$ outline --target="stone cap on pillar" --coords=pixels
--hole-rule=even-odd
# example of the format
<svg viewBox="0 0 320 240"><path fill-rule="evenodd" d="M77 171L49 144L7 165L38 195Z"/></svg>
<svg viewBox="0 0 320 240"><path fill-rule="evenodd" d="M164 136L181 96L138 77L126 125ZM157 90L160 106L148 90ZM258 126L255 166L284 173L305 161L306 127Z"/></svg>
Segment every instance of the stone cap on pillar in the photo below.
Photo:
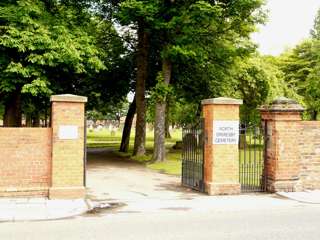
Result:
<svg viewBox="0 0 320 240"><path fill-rule="evenodd" d="M50 99L51 102L79 102L86 103L87 101L87 97L81 96L70 94L63 94L59 95L52 95Z"/></svg>
<svg viewBox="0 0 320 240"><path fill-rule="evenodd" d="M265 112L303 112L305 109L297 102L295 100L284 97L280 97L276 99L269 105L265 105L259 108L260 111Z"/></svg>
<svg viewBox="0 0 320 240"><path fill-rule="evenodd" d="M201 101L201 104L204 105L241 105L243 104L243 100L239 99L228 98L224 97L217 97L219 98L206 99Z"/></svg>

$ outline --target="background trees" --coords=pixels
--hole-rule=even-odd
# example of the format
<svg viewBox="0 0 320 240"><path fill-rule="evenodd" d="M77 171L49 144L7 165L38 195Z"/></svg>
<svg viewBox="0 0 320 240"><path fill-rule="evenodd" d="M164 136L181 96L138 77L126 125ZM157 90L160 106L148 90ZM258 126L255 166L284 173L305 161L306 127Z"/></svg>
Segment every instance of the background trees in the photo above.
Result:
<svg viewBox="0 0 320 240"><path fill-rule="evenodd" d="M282 54L279 58L278 65L280 70L284 72L285 81L288 85L289 88L294 90L296 99L307 108L308 114L304 117L311 119L316 120L319 112L318 91L319 86L318 72L320 61L319 55L320 47L319 28L320 30L320 11L318 11L318 15L316 17L314 27L311 31L311 37L305 40L290 50Z"/></svg>
<svg viewBox="0 0 320 240"><path fill-rule="evenodd" d="M0 4L0 69L1 75L0 90L1 100L4 106L4 126L19 126L21 122L21 113L24 113L26 120L34 118L33 123L39 123L39 109L49 109L49 96L54 93L74 93L88 96L90 100L87 108L104 108L108 104L117 104L125 99L133 84L134 72L132 51L124 47L124 42L115 29L112 23L93 9L94 1L70 1L40 0L34 1L27 0L5 1Z"/></svg>
<svg viewBox="0 0 320 240"><path fill-rule="evenodd" d="M94 21L91 21L90 17L86 11L71 3L66 1L40 1L23 0L19 1L6 1L0 5L0 50L1 54L0 63L1 80L0 85L0 92L5 109L4 118L4 124L7 126L20 126L21 122L21 108L24 97L45 99L48 106L48 96L54 92L77 92L77 87L84 79L97 71L104 69L105 65L100 58L100 54L96 46L96 41L91 34L95 29ZM36 105L40 101L32 101Z"/></svg>

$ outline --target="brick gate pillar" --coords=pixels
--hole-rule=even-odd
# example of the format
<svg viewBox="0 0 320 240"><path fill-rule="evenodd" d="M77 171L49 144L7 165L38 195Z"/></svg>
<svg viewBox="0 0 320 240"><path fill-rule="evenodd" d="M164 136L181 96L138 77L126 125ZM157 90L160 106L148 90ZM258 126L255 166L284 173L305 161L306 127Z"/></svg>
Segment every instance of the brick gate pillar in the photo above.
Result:
<svg viewBox="0 0 320 240"><path fill-rule="evenodd" d="M265 128L266 135L265 166L265 173L267 180L267 190L271 192L282 191L296 191L300 190L299 181L300 163L299 144L299 140L301 133L301 112L305 109L295 101L282 97L280 97L272 102L271 106L264 106L260 108L262 121Z"/></svg>
<svg viewBox="0 0 320 240"><path fill-rule="evenodd" d="M60 198L82 198L85 196L84 177L84 118L86 97L71 95L68 94L64 95L55 95L51 97L52 107L51 111L52 143L52 166L51 186L49 190L49 198L53 199Z"/></svg>
<svg viewBox="0 0 320 240"><path fill-rule="evenodd" d="M240 193L239 172L239 154L238 150L239 128L239 105L242 105L242 100L227 98L215 98L202 101L203 114L205 123L205 138L204 161L204 177L206 192L210 195L232 194L236 194Z"/></svg>

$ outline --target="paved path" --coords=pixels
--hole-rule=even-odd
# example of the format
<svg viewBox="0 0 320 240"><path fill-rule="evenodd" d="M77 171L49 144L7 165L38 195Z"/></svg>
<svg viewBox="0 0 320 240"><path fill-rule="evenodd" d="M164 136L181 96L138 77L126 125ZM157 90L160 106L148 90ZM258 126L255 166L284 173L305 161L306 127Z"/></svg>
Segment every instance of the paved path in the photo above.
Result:
<svg viewBox="0 0 320 240"><path fill-rule="evenodd" d="M156 171L148 169L143 165L118 156L109 150L97 149L92 149L88 151L87 176L88 197L92 200L115 202L124 202L124 203L149 199L165 200L174 199L191 199L202 194L183 187L181 185L180 177L160 173Z"/></svg>
<svg viewBox="0 0 320 240"><path fill-rule="evenodd" d="M0 198L0 222L13 221L40 220L49 220L65 218L76 216L87 212L91 208L91 204L86 200L82 199L70 200L50 200L46 198Z"/></svg>

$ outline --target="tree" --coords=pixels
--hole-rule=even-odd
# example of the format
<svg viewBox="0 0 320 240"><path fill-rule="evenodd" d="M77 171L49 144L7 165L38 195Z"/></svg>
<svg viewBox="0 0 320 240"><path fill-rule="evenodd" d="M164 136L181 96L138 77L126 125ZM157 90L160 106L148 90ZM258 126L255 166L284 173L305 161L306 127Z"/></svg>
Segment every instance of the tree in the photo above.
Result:
<svg viewBox="0 0 320 240"><path fill-rule="evenodd" d="M309 85L309 76L314 70L319 61L318 52L318 45L317 40L307 39L301 43L291 50L287 51L279 57L279 66L280 70L284 73L284 79L289 89L295 90L296 94L295 98L303 105L307 107L309 112L312 119L316 119L318 112L313 108L314 104L312 102L308 102L312 99L308 97L307 88Z"/></svg>
<svg viewBox="0 0 320 240"><path fill-rule="evenodd" d="M119 151L122 152L128 152L130 140L131 130L132 125L135 113L136 113L136 97L135 96L133 100L130 104L129 107L125 120L125 122L123 130L121 142Z"/></svg>
<svg viewBox="0 0 320 240"><path fill-rule="evenodd" d="M306 88L306 95L305 97L308 104L309 110L312 109L311 116L312 120L317 120L318 113L320 112L320 65L319 63L312 71L308 76L308 84Z"/></svg>
<svg viewBox="0 0 320 240"><path fill-rule="evenodd" d="M304 97L306 105L307 105L312 120L317 120L318 114L320 111L320 102L319 100L320 94L319 90L320 84L319 85L320 79L319 75L320 71L320 39L318 40L314 40L313 48L312 50L314 54L315 63L310 63L311 66L312 64L312 68L307 76L306 80Z"/></svg>
<svg viewBox="0 0 320 240"><path fill-rule="evenodd" d="M313 28L310 33L311 33L311 37L314 39L320 40L320 9L318 9L314 22L314 24Z"/></svg>
<svg viewBox="0 0 320 240"><path fill-rule="evenodd" d="M272 102L276 97L285 96L293 97L292 96L291 92L284 80L284 76L275 63L276 59L273 57L264 57L256 54L247 59L239 61L234 67L231 81L235 91L232 95L243 100L243 104L241 107L241 120L242 120L248 123L256 122L260 121L260 115L258 109L259 106Z"/></svg>
<svg viewBox="0 0 320 240"><path fill-rule="evenodd" d="M306 117L311 119L316 120L320 109L318 99L317 101L318 93L317 89L318 83L317 84L318 79L317 74L319 73L320 57L319 53L320 49L320 9L319 9L315 19L313 28L310 32L311 34L311 38L305 40L301 43L294 47L293 49L286 52L280 56L279 67L284 72L285 80L288 84L290 89L294 89L296 92L296 98L298 98L300 103L306 106L309 114L310 115Z"/></svg>
<svg viewBox="0 0 320 240"><path fill-rule="evenodd" d="M154 12L154 5L156 4L150 1L126 0L121 2L119 9L118 18L122 24L130 25L131 24L135 24L137 31L137 72L135 93L136 99L136 113L137 111L136 128L134 150L133 154L137 156L145 155L146 120L146 102L145 97L146 83L148 76L148 62L150 43L150 34L152 23L152 19Z"/></svg>
<svg viewBox="0 0 320 240"><path fill-rule="evenodd" d="M48 98L48 96L54 92L59 92L71 89L75 92L75 86L79 80L86 78L89 75L105 68L104 63L100 60L99 52L95 45L95 39L89 34L94 30L90 15L72 1L61 1L20 0L16 1L6 1L0 5L0 70L1 74L0 91L5 107L4 122L6 126L20 126L21 122L21 108L23 96Z"/></svg>
<svg viewBox="0 0 320 240"><path fill-rule="evenodd" d="M154 22L156 31L162 42L161 46L162 70L158 78L158 82L155 88L158 92L157 96L155 120L155 139L154 146L153 161L163 161L165 158L165 153L164 140L166 99L169 92L174 69L180 62L184 63L188 62L196 67L203 68L204 64L209 68L218 68L217 65L228 65L232 63L236 57L243 55L250 51L251 45L248 43L249 35L254 29L255 24L262 21L263 18L260 11L258 11L261 6L262 2L253 0L253 1L188 1L160 1L153 5L153 9L157 13L154 17ZM221 68L220 71L227 72ZM214 66L207 66L210 64Z"/></svg>

